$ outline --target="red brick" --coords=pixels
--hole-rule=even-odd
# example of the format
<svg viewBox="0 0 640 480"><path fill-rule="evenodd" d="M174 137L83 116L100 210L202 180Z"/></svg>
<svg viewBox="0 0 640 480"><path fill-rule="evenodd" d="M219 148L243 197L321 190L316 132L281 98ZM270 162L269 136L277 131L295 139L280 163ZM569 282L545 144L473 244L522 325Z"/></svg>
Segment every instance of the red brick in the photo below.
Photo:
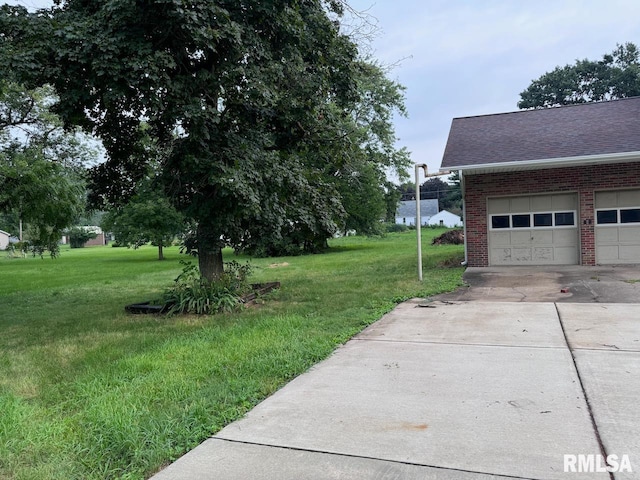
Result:
<svg viewBox="0 0 640 480"><path fill-rule="evenodd" d="M576 192L579 197L578 223L581 241L581 265L595 265L595 246L594 191L640 187L640 162L535 170L527 171L472 175L465 175L465 218L467 233L468 266L488 266L487 215L487 198L493 197L551 193ZM584 219L591 220L590 224L583 224Z"/></svg>

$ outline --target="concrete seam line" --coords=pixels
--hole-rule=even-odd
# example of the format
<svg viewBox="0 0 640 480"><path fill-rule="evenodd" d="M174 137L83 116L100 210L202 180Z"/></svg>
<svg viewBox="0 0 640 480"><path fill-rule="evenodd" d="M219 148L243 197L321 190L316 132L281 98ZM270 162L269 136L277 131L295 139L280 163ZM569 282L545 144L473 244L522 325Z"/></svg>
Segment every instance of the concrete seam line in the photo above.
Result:
<svg viewBox="0 0 640 480"><path fill-rule="evenodd" d="M611 348L603 348L583 347L577 347L573 350L580 351L598 352L605 353L636 353L634 354L640 353L640 350L635 350L620 348L613 349Z"/></svg>
<svg viewBox="0 0 640 480"><path fill-rule="evenodd" d="M570 344L558 305L554 303L557 312L558 320L564 336L566 345L571 356L573 365L584 397L594 433L600 450L600 454L606 459L608 455L597 425L590 400L585 388L583 380L579 370L574 352ZM612 472L608 472L610 480L615 480L615 477Z"/></svg>
<svg viewBox="0 0 640 480"><path fill-rule="evenodd" d="M475 343L449 342L427 341L396 340L390 339L379 339L357 338L352 338L351 340L364 342L365 341L384 343L403 343L419 345L445 345L458 346L481 347L514 348L546 349L555 350L565 350L565 346L553 346L531 345L527 345L521 344L517 345L499 344Z"/></svg>
<svg viewBox="0 0 640 480"><path fill-rule="evenodd" d="M274 445L256 442L238 440L215 436L213 436L209 439L219 440L227 442L234 443L295 451L313 453L352 458L378 461L410 466L423 467L441 470L451 471L482 475L490 477L507 478L517 480L545 480L540 478L516 476L507 474L489 473L463 469L410 462L373 457L361 455L335 452L305 448L278 445Z"/></svg>

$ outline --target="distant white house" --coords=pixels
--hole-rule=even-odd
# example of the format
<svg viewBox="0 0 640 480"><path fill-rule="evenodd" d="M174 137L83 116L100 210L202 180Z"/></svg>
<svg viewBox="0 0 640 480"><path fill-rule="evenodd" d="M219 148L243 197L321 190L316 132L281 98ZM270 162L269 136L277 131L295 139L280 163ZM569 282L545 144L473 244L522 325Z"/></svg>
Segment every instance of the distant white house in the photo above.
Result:
<svg viewBox="0 0 640 480"><path fill-rule="evenodd" d="M429 225L443 226L452 228L462 226L462 221L461 217L445 210L443 210L438 213L430 218L428 222Z"/></svg>
<svg viewBox="0 0 640 480"><path fill-rule="evenodd" d="M4 231L0 230L0 250L6 250L9 244L10 240L11 237L9 233Z"/></svg>
<svg viewBox="0 0 640 480"><path fill-rule="evenodd" d="M396 224L403 224L409 226L416 226L416 203L415 199L410 201L400 201L395 215ZM420 211L421 220L420 224L424 226L428 224L430 218L438 213L438 200L435 199L420 200Z"/></svg>

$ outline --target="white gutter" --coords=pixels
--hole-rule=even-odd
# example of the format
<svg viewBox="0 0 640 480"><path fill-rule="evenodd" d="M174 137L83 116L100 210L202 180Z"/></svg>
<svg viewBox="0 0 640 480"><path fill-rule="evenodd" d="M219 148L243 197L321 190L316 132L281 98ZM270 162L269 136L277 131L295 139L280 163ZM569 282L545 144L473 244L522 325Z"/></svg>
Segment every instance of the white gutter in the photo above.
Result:
<svg viewBox="0 0 640 480"><path fill-rule="evenodd" d="M521 161L502 162L472 165L451 166L446 170L441 170L441 174L449 173L454 170L458 170L462 197L465 260L461 265L466 266L468 261L467 228L465 188L465 181L464 172L473 173L489 172L495 170L504 170L554 168L586 165L602 163L620 163L636 161L640 161L640 151L599 155L594 155L567 157Z"/></svg>
<svg viewBox="0 0 640 480"><path fill-rule="evenodd" d="M537 168L548 168L563 167L603 163L620 163L640 160L640 151L599 155L592 155L530 160L491 163L472 165L464 165L447 167L451 170L467 171L472 170L483 170L506 169L516 168L521 169L524 167Z"/></svg>

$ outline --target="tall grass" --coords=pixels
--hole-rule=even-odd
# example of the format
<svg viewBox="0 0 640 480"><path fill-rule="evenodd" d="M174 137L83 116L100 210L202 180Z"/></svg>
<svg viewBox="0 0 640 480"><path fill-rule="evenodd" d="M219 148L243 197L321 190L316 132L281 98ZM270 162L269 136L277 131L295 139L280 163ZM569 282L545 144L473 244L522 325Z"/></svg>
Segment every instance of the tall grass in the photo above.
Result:
<svg viewBox="0 0 640 480"><path fill-rule="evenodd" d="M292 378L327 356L333 349L407 297L425 296L453 289L461 283L462 268L442 268L443 262L456 263L463 253L460 246L425 247L440 230L424 230L425 282L416 282L415 231L371 239L352 237L331 242L332 250L324 255L252 260L254 282L281 281L282 288L259 305L237 313L212 316L155 317L127 315L122 308L127 304L158 297L182 270L177 249L167 249L167 261L157 262L154 247L131 250L100 247L63 251L59 259L6 259L0 256L0 479L141 479L147 477L241 415Z"/></svg>

